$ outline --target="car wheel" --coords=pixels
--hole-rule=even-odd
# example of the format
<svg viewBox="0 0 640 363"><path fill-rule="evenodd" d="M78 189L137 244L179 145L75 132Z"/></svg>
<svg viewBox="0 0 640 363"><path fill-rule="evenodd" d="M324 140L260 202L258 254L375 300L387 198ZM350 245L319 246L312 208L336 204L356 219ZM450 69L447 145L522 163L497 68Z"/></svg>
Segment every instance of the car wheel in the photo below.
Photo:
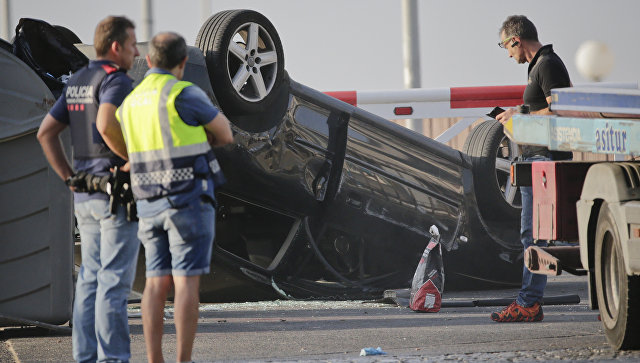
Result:
<svg viewBox="0 0 640 363"><path fill-rule="evenodd" d="M601 320L603 324L606 337L614 349L640 349L640 276L628 276L625 270L622 247L616 223L606 202L601 207L597 224L595 246L595 259L596 291Z"/></svg>
<svg viewBox="0 0 640 363"><path fill-rule="evenodd" d="M284 74L284 55L280 39L274 27L268 19L259 13L251 10L231 10L218 13L209 18L201 28L196 39L196 44L204 53L212 88L224 112L233 115L244 115L266 112L280 94L279 89L283 82Z"/></svg>
<svg viewBox="0 0 640 363"><path fill-rule="evenodd" d="M475 193L479 208L485 219L520 219L521 199L519 190L510 183L510 165L519 155L518 146L504 135L502 126L498 121L490 120L481 123L472 129L463 146L463 152L471 156Z"/></svg>

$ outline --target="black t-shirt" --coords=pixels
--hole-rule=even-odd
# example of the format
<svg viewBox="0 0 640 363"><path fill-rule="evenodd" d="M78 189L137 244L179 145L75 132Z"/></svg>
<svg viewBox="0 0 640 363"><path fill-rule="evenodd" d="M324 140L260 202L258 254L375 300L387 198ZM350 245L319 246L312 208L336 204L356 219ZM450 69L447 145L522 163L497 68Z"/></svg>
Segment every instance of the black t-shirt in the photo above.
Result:
<svg viewBox="0 0 640 363"><path fill-rule="evenodd" d="M557 54L553 52L552 45L548 44L540 48L530 63L528 70L528 82L524 92L523 99L525 104L529 105L530 111L537 111L549 107L546 98L550 96L552 88L562 88L571 86L570 77L564 64Z"/></svg>
<svg viewBox="0 0 640 363"><path fill-rule="evenodd" d="M531 112L540 110L549 106L546 99L551 95L551 89L558 88L571 87L571 82L568 72L564 64L558 55L554 53L551 43L540 48L530 63L528 69L528 82L523 95L524 104L528 105ZM549 155L549 151L546 147L534 146L522 146L522 152L524 156L543 155Z"/></svg>

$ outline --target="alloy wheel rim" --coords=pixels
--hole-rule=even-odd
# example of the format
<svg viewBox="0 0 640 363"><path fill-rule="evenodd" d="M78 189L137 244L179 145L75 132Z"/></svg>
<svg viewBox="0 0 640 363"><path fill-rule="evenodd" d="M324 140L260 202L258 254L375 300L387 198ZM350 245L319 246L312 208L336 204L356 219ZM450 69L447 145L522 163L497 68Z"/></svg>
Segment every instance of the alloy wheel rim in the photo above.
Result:
<svg viewBox="0 0 640 363"><path fill-rule="evenodd" d="M236 93L245 100L251 102L259 102L268 96L274 86L278 69L278 59L274 41L264 27L254 22L249 22L241 25L234 32L229 42L227 58L229 79Z"/></svg>

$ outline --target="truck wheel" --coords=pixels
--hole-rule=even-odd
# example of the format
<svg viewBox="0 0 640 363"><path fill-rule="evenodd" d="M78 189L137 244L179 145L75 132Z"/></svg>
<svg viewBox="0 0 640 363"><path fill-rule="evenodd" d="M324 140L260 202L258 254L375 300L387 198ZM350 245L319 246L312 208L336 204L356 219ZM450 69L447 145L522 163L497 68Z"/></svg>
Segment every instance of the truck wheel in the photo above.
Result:
<svg viewBox="0 0 640 363"><path fill-rule="evenodd" d="M246 115L267 112L272 104L280 95L279 89L283 82L284 72L284 55L280 39L274 27L268 19L259 13L251 10L230 10L215 14L203 24L196 39L196 44L204 53L211 83L214 92L224 112L233 115Z"/></svg>
<svg viewBox="0 0 640 363"><path fill-rule="evenodd" d="M627 276L625 269L621 243L615 221L606 201L602 206L598 218L595 245L595 258L596 290L600 314L606 337L614 349L640 349L640 276Z"/></svg>
<svg viewBox="0 0 640 363"><path fill-rule="evenodd" d="M504 134L502 125L496 120L489 120L481 123L472 129L466 140L462 151L471 156L475 193L479 208L485 219L516 220L520 219L521 203L520 193L517 187L513 187L510 182L510 166L519 154L518 146L509 140Z"/></svg>

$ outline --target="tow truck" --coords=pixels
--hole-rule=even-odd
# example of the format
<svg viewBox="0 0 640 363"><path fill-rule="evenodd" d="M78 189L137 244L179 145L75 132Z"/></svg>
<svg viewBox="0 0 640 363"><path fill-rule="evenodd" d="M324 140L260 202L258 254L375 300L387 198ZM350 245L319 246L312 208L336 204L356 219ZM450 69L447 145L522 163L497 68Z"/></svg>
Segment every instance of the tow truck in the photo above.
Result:
<svg viewBox="0 0 640 363"><path fill-rule="evenodd" d="M525 263L532 272L558 276L563 270L577 274L585 273L588 277L590 309L598 309L606 338L614 349L640 349L640 163L635 158L640 152L640 89L566 88L552 90L551 116L516 114L504 125L504 132L511 140L519 144L547 146L550 150L586 152L615 155L614 160L593 162L551 161L527 163L517 162L513 164L512 183L519 186L531 185L533 189L533 239L577 242L577 246L532 247L525 252Z"/></svg>

